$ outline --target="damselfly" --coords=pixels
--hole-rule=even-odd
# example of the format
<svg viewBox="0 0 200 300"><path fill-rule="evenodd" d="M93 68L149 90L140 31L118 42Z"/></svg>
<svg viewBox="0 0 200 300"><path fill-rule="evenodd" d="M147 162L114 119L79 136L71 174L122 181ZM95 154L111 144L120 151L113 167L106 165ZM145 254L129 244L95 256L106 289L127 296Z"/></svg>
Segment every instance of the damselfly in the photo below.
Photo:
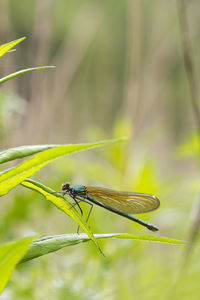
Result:
<svg viewBox="0 0 200 300"><path fill-rule="evenodd" d="M127 192L121 191L117 191L110 189L98 187L87 187L82 185L74 186L70 186L70 183L67 182L62 185L63 196L67 194L74 199L75 203L73 204L78 206L82 214L83 214L82 210L79 204L81 202L86 202L91 206L86 222L88 221L91 212L94 204L102 207L112 212L127 218L140 224L144 226L153 231L157 231L158 229L157 227L138 218L130 214L137 214L142 213L149 212L158 208L160 204L158 198L153 195L141 193Z"/></svg>

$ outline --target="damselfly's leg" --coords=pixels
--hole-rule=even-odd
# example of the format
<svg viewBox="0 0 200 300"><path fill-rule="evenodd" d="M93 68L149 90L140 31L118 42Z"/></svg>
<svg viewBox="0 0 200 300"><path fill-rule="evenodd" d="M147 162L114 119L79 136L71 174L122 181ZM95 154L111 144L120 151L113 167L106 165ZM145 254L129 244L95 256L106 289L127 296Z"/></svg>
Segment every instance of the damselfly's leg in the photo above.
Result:
<svg viewBox="0 0 200 300"><path fill-rule="evenodd" d="M76 205L78 205L78 207L80 207L79 203L82 202L84 202L90 205L90 209L86 220L86 224L88 222L90 215L92 211L93 205L91 202L85 200L85 197L81 197L81 198L77 196L76 197L72 196L70 196L74 199L75 203L73 203L70 209ZM78 226L77 233L79 233L80 226ZM81 208L81 216L83 216L83 212ZM78 200L80 201L77 201Z"/></svg>
<svg viewBox="0 0 200 300"><path fill-rule="evenodd" d="M83 197L84 199L77 197L75 198L81 201L77 201L79 202L77 203L84 202L90 205L90 209L87 217L86 222L87 223L89 219L89 217L93 208L93 203L90 202L85 200L85 197Z"/></svg>
<svg viewBox="0 0 200 300"><path fill-rule="evenodd" d="M90 205L90 209L86 220L86 224L88 221L93 208L93 204L89 202L85 201L83 201L89 204Z"/></svg>
<svg viewBox="0 0 200 300"><path fill-rule="evenodd" d="M83 216L83 212L79 204L79 202L83 201L81 200L82 201L77 201L78 198L74 196L71 196L75 202L72 206L75 207L73 206L77 205L81 213L81 216ZM79 198L79 200L80 200L80 199Z"/></svg>
<svg viewBox="0 0 200 300"><path fill-rule="evenodd" d="M93 204L90 202L85 200L85 199L84 195L83 198L76 197L76 199L81 200L78 202L84 202L90 205L90 209L88 215L86 219L86 224L88 221L93 208ZM76 233L80 233L79 232L80 225L78 228L78 232Z"/></svg>
<svg viewBox="0 0 200 300"><path fill-rule="evenodd" d="M70 209L76 205L77 205L81 213L81 216L83 216L83 212L79 204L79 203L83 200L75 196L71 195L70 195L73 199L75 201L74 205L73 203ZM78 235L79 233L80 226L78 224L77 233ZM78 198L79 201L77 201Z"/></svg>
<svg viewBox="0 0 200 300"><path fill-rule="evenodd" d="M78 204L75 202L73 203L72 203L70 208L68 209L70 210ZM81 201L78 201L79 204Z"/></svg>
<svg viewBox="0 0 200 300"><path fill-rule="evenodd" d="M71 193L67 192L64 192L62 193L64 197L67 193L70 197L72 197L75 202L75 203L72 204L70 208L70 209L76 205L77 205L80 211L81 215L82 216L83 216L83 212L79 204L79 202L80 202L82 201L77 201L77 197ZM77 233L79 233L79 227L78 225ZM81 200L83 199L78 199Z"/></svg>
<svg viewBox="0 0 200 300"><path fill-rule="evenodd" d="M79 204L79 202L82 202L80 201L76 201L75 196L74 196L67 192L59 192L55 191L55 192L50 193L52 194L56 194L54 193L62 194L62 196L65 196L67 194L73 198L75 202L76 203L73 203L70 209L76 205L77 205L81 213L82 216L83 214L83 212Z"/></svg>
<svg viewBox="0 0 200 300"><path fill-rule="evenodd" d="M68 209L70 210L74 207L81 202L83 201L81 200L79 201L77 201L71 204L71 207ZM83 215L83 213L80 214ZM80 207L80 206L79 205L79 207ZM81 211L81 210L80 209L80 211Z"/></svg>

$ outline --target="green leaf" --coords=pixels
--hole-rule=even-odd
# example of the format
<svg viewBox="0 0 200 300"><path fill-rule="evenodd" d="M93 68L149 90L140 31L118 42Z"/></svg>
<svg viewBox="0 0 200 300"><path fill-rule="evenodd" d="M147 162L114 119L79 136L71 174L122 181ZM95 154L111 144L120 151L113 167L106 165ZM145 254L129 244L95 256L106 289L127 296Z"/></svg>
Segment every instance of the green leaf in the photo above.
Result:
<svg viewBox="0 0 200 300"><path fill-rule="evenodd" d="M68 246L75 245L80 243L89 241L91 239L85 234L65 234L61 235L49 236L37 239L33 242L25 255L20 262L21 263L38 257L58 250ZM181 245L185 244L185 242L178 240L173 239L164 237L152 236L148 236L134 235L125 233L112 233L108 234L94 234L95 239L115 238L120 239L131 239L137 241L146 241L163 243L168 244Z"/></svg>
<svg viewBox="0 0 200 300"><path fill-rule="evenodd" d="M19 43L25 39L25 37L18 39L2 45L0 47L0 57L1 57L5 54L12 48Z"/></svg>
<svg viewBox="0 0 200 300"><path fill-rule="evenodd" d="M0 153L0 164L11 161L17 159L26 157L43 151L46 150L59 146L61 145L29 145L25 146L21 146L2 151Z"/></svg>
<svg viewBox="0 0 200 300"><path fill-rule="evenodd" d="M75 220L86 233L100 251L103 254L97 242L87 224L85 221L76 210L72 205L70 202L68 202L66 198L47 187L37 182L30 179L27 179L21 183L24 186L28 188L38 192L44 196L47 200L51 202L59 209Z"/></svg>
<svg viewBox="0 0 200 300"><path fill-rule="evenodd" d="M102 141L94 143L82 144L67 145L55 146L54 148L46 150L36 155L32 158L26 161L11 169L5 171L0 174L0 196L7 194L8 192L27 178L31 176L45 166L52 162L56 159L65 155L89 149L114 143L119 142L125 139L114 139L112 140Z"/></svg>
<svg viewBox="0 0 200 300"><path fill-rule="evenodd" d="M40 67L35 67L22 70L19 71L8 75L9 76L6 76L0 79L0 84L1 84L20 75L30 71L37 70L52 68L56 68L53 66L44 66Z"/></svg>
<svg viewBox="0 0 200 300"><path fill-rule="evenodd" d="M2 292L6 285L16 265L20 261L27 251L31 242L32 242L33 238L34 237L30 237L28 238L22 239L16 242L9 243L4 245L0 246L0 293Z"/></svg>

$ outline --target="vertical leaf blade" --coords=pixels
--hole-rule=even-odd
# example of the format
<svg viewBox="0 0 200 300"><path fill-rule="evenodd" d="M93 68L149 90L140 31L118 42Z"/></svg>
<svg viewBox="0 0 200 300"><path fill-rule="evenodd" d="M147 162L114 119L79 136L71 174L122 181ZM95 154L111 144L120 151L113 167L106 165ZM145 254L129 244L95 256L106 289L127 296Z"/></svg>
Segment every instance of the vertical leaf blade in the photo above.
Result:
<svg viewBox="0 0 200 300"><path fill-rule="evenodd" d="M14 269L16 265L22 258L28 250L29 246L33 239L33 237L29 237L18 241L16 242L10 243L0 246L0 293L1 293L7 284L8 281L11 276Z"/></svg>

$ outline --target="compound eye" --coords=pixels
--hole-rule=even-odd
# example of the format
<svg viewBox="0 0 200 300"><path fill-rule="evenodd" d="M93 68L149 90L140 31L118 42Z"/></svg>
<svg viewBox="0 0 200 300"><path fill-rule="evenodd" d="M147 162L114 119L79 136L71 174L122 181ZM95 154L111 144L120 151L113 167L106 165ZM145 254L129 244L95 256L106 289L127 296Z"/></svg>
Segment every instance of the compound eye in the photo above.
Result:
<svg viewBox="0 0 200 300"><path fill-rule="evenodd" d="M68 182L64 183L63 182L62 187L63 192L64 190L68 190L70 186L70 183Z"/></svg>

